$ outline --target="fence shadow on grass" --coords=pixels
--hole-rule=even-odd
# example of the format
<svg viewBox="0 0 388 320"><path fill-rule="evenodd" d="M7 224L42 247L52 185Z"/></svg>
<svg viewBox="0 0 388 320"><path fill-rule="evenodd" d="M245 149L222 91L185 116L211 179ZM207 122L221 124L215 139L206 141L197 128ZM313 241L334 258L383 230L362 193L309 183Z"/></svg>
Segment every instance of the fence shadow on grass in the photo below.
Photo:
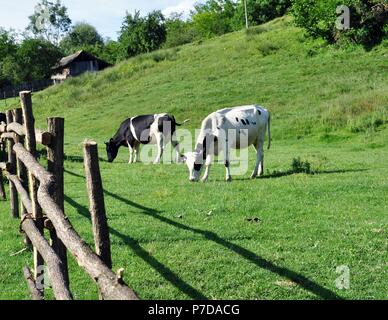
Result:
<svg viewBox="0 0 388 320"><path fill-rule="evenodd" d="M181 279L171 270L149 254L146 250L144 250L136 240L127 235L125 235L119 231L109 226L110 233L120 239L133 250L133 252L151 266L155 270L165 279L173 285L192 299L197 300L207 300L208 298L203 294L193 287ZM89 209L75 201L69 197L65 196L65 201L71 206L76 209L79 214L89 219L90 220L91 218L88 210Z"/></svg>
<svg viewBox="0 0 388 320"><path fill-rule="evenodd" d="M367 169L349 169L327 170L318 170L310 172L302 172L290 169L291 170L283 171L274 171L266 174L255 179L252 179L248 177L238 178L234 178L235 181L250 181L272 179L280 178L290 176L297 174L306 174L312 176L316 176L330 174L351 173L364 172L369 170ZM219 179L214 180L217 182L222 182L226 180Z"/></svg>
<svg viewBox="0 0 388 320"><path fill-rule="evenodd" d="M203 237L220 245L227 249L232 251L239 255L243 258L261 268L277 274L282 277L286 278L308 291L323 299L330 300L342 300L343 298L339 296L334 292L318 284L299 273L277 265L240 246L222 238L213 232L192 227L183 224L165 217L161 215L161 212L154 209L143 206L106 190L103 190L105 194L131 207L141 210L143 214L145 214L162 222L177 228L194 233L202 235ZM136 248L138 247L140 254L143 251L136 241L118 232L120 238L130 245L136 244ZM149 263L155 268L167 268L159 262L155 263L154 259L147 252L143 252L147 255L146 261L150 260L153 264ZM82 178L85 178L83 176L64 170L69 174ZM167 270L174 276L172 280L177 280L175 275L171 270ZM155 269L159 272L168 280L171 281L167 277L163 275L161 269ZM181 289L183 289L175 283L171 282Z"/></svg>

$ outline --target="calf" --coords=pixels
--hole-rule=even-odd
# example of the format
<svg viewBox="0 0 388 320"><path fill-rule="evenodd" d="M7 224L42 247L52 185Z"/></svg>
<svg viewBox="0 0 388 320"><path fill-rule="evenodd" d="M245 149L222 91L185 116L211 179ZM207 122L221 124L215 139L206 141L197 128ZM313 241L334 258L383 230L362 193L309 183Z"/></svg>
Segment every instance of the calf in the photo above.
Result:
<svg viewBox="0 0 388 320"><path fill-rule="evenodd" d="M181 161L182 157L179 150L179 145L176 139L176 127L183 124L178 124L173 116L166 114L157 114L153 115L142 115L127 119L121 125L115 136L106 143L106 147L108 159L109 162L113 162L117 156L119 148L123 146L129 148L130 156L129 163L137 163L140 145L156 144L158 147L158 155L154 163L155 164L160 163L163 155L163 152L168 142L171 142L177 154L177 162Z"/></svg>
<svg viewBox="0 0 388 320"><path fill-rule="evenodd" d="M270 115L268 110L256 105L253 105L220 110L209 115L203 122L195 150L196 151L185 154L184 159L189 169L189 180L194 182L198 180L205 161L206 171L201 181L206 182L209 176L210 167L214 156L218 156L221 151L224 151L226 172L226 180L231 182L230 163L230 149L243 149L253 145L257 152L257 158L256 165L251 177L253 179L264 173L264 142L266 133L268 129L269 149L271 144Z"/></svg>

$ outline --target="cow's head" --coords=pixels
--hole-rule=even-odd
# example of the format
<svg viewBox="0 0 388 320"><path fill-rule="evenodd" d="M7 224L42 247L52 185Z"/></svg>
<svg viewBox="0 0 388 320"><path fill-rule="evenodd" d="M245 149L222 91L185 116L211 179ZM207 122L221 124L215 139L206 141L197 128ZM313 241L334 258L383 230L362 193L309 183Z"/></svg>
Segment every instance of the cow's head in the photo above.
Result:
<svg viewBox="0 0 388 320"><path fill-rule="evenodd" d="M114 142L112 138L110 141L105 143L106 144L106 148L108 160L108 162L112 163L115 159L117 156L119 148L118 147L115 142Z"/></svg>
<svg viewBox="0 0 388 320"><path fill-rule="evenodd" d="M183 159L187 166L189 170L189 180L192 182L197 182L199 179L201 170L203 166L203 157L201 153L195 152L188 152L190 153L186 153L183 157Z"/></svg>

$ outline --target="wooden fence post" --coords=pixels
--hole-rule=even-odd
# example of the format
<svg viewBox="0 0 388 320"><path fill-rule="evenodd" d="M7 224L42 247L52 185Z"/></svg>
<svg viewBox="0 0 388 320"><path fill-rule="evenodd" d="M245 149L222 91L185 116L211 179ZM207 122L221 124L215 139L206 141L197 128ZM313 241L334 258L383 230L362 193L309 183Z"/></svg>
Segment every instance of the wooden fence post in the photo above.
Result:
<svg viewBox="0 0 388 320"><path fill-rule="evenodd" d="M7 161L6 156L6 141L5 139L0 141L0 160L1 162L5 162ZM6 194L4 186L3 175L2 170L0 170L0 199L5 201L6 200L7 200Z"/></svg>
<svg viewBox="0 0 388 320"><path fill-rule="evenodd" d="M97 255L99 255L104 263L111 269L112 265L110 245L109 228L108 226L105 208L103 188L99 165L97 143L92 141L84 141L84 161L86 180L90 206L89 208L92 220L95 245Z"/></svg>
<svg viewBox="0 0 388 320"><path fill-rule="evenodd" d="M3 175L2 170L0 170L0 200L2 200L6 201L7 199L5 190L4 186Z"/></svg>
<svg viewBox="0 0 388 320"><path fill-rule="evenodd" d="M28 190L28 178L27 171L23 163L17 158L17 175L21 183L25 190ZM14 110L14 122L18 123L22 125L23 125L23 113L21 108ZM20 201L20 205L19 208L20 212L20 216L23 217L27 212L26 208L24 206L22 201ZM32 246L31 242L27 235L25 234L23 235L24 239L24 243L26 247L31 248ZM24 137L19 137L19 142L24 145Z"/></svg>
<svg viewBox="0 0 388 320"><path fill-rule="evenodd" d="M35 120L33 115L32 104L31 92L27 91L22 91L24 92L20 92L20 97L22 108L23 113L24 125L26 135L25 139L26 149L32 154L34 158L37 158L36 146L35 127ZM32 214L39 232L44 236L44 224L42 210L38 202L37 193L39 186L38 181L29 170L28 175L29 187L30 193L30 197L32 204ZM42 257L39 253L35 247L34 249L34 273L35 279L43 274L44 261Z"/></svg>
<svg viewBox="0 0 388 320"><path fill-rule="evenodd" d="M53 195L54 200L64 213L64 124L65 120L62 118L47 118L48 132L50 132L52 136L51 143L47 148L48 171L54 175L56 182L55 189ZM67 250L62 241L58 237L55 229L50 231L50 235L52 242L52 247L62 261L63 275L69 287L68 263L67 258Z"/></svg>
<svg viewBox="0 0 388 320"><path fill-rule="evenodd" d="M18 197L17 191L13 183L11 182L9 183L10 189L10 198L11 216L14 218L19 218ZM10 164L10 173L15 175L16 171L16 156L14 150L13 152L13 147L15 143L12 139L8 139L8 161ZM13 115L11 110L6 111L7 124L9 124L13 122Z"/></svg>

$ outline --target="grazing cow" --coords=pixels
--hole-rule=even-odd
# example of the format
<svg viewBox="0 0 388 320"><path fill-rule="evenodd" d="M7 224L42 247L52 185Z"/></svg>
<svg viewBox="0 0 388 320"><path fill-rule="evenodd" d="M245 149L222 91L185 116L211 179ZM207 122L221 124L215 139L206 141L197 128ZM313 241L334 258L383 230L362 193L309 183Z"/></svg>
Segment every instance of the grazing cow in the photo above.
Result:
<svg viewBox="0 0 388 320"><path fill-rule="evenodd" d="M176 139L176 126L182 126L182 124L178 124L173 116L166 114L157 114L153 115L142 115L127 119L121 125L117 133L109 142L105 143L109 162L113 162L117 156L119 148L123 146L129 148L130 156L129 163L137 163L140 145L156 144L158 147L158 155L154 163L155 164L160 163L166 146L170 140L177 153L177 162L181 162L182 158L179 149L179 145Z"/></svg>
<svg viewBox="0 0 388 320"><path fill-rule="evenodd" d="M251 177L253 179L264 173L264 139L268 129L269 141L268 150L271 144L270 115L269 111L257 105L252 105L220 110L208 116L203 122L196 146L195 151L184 155L184 160L188 166L190 175L189 180L194 182L199 180L200 173L205 161L206 170L201 182L206 182L209 176L210 167L214 156L218 156L221 151L224 151L226 172L226 180L231 182L230 165L230 149L243 149L253 145L257 151L257 160L255 168Z"/></svg>

